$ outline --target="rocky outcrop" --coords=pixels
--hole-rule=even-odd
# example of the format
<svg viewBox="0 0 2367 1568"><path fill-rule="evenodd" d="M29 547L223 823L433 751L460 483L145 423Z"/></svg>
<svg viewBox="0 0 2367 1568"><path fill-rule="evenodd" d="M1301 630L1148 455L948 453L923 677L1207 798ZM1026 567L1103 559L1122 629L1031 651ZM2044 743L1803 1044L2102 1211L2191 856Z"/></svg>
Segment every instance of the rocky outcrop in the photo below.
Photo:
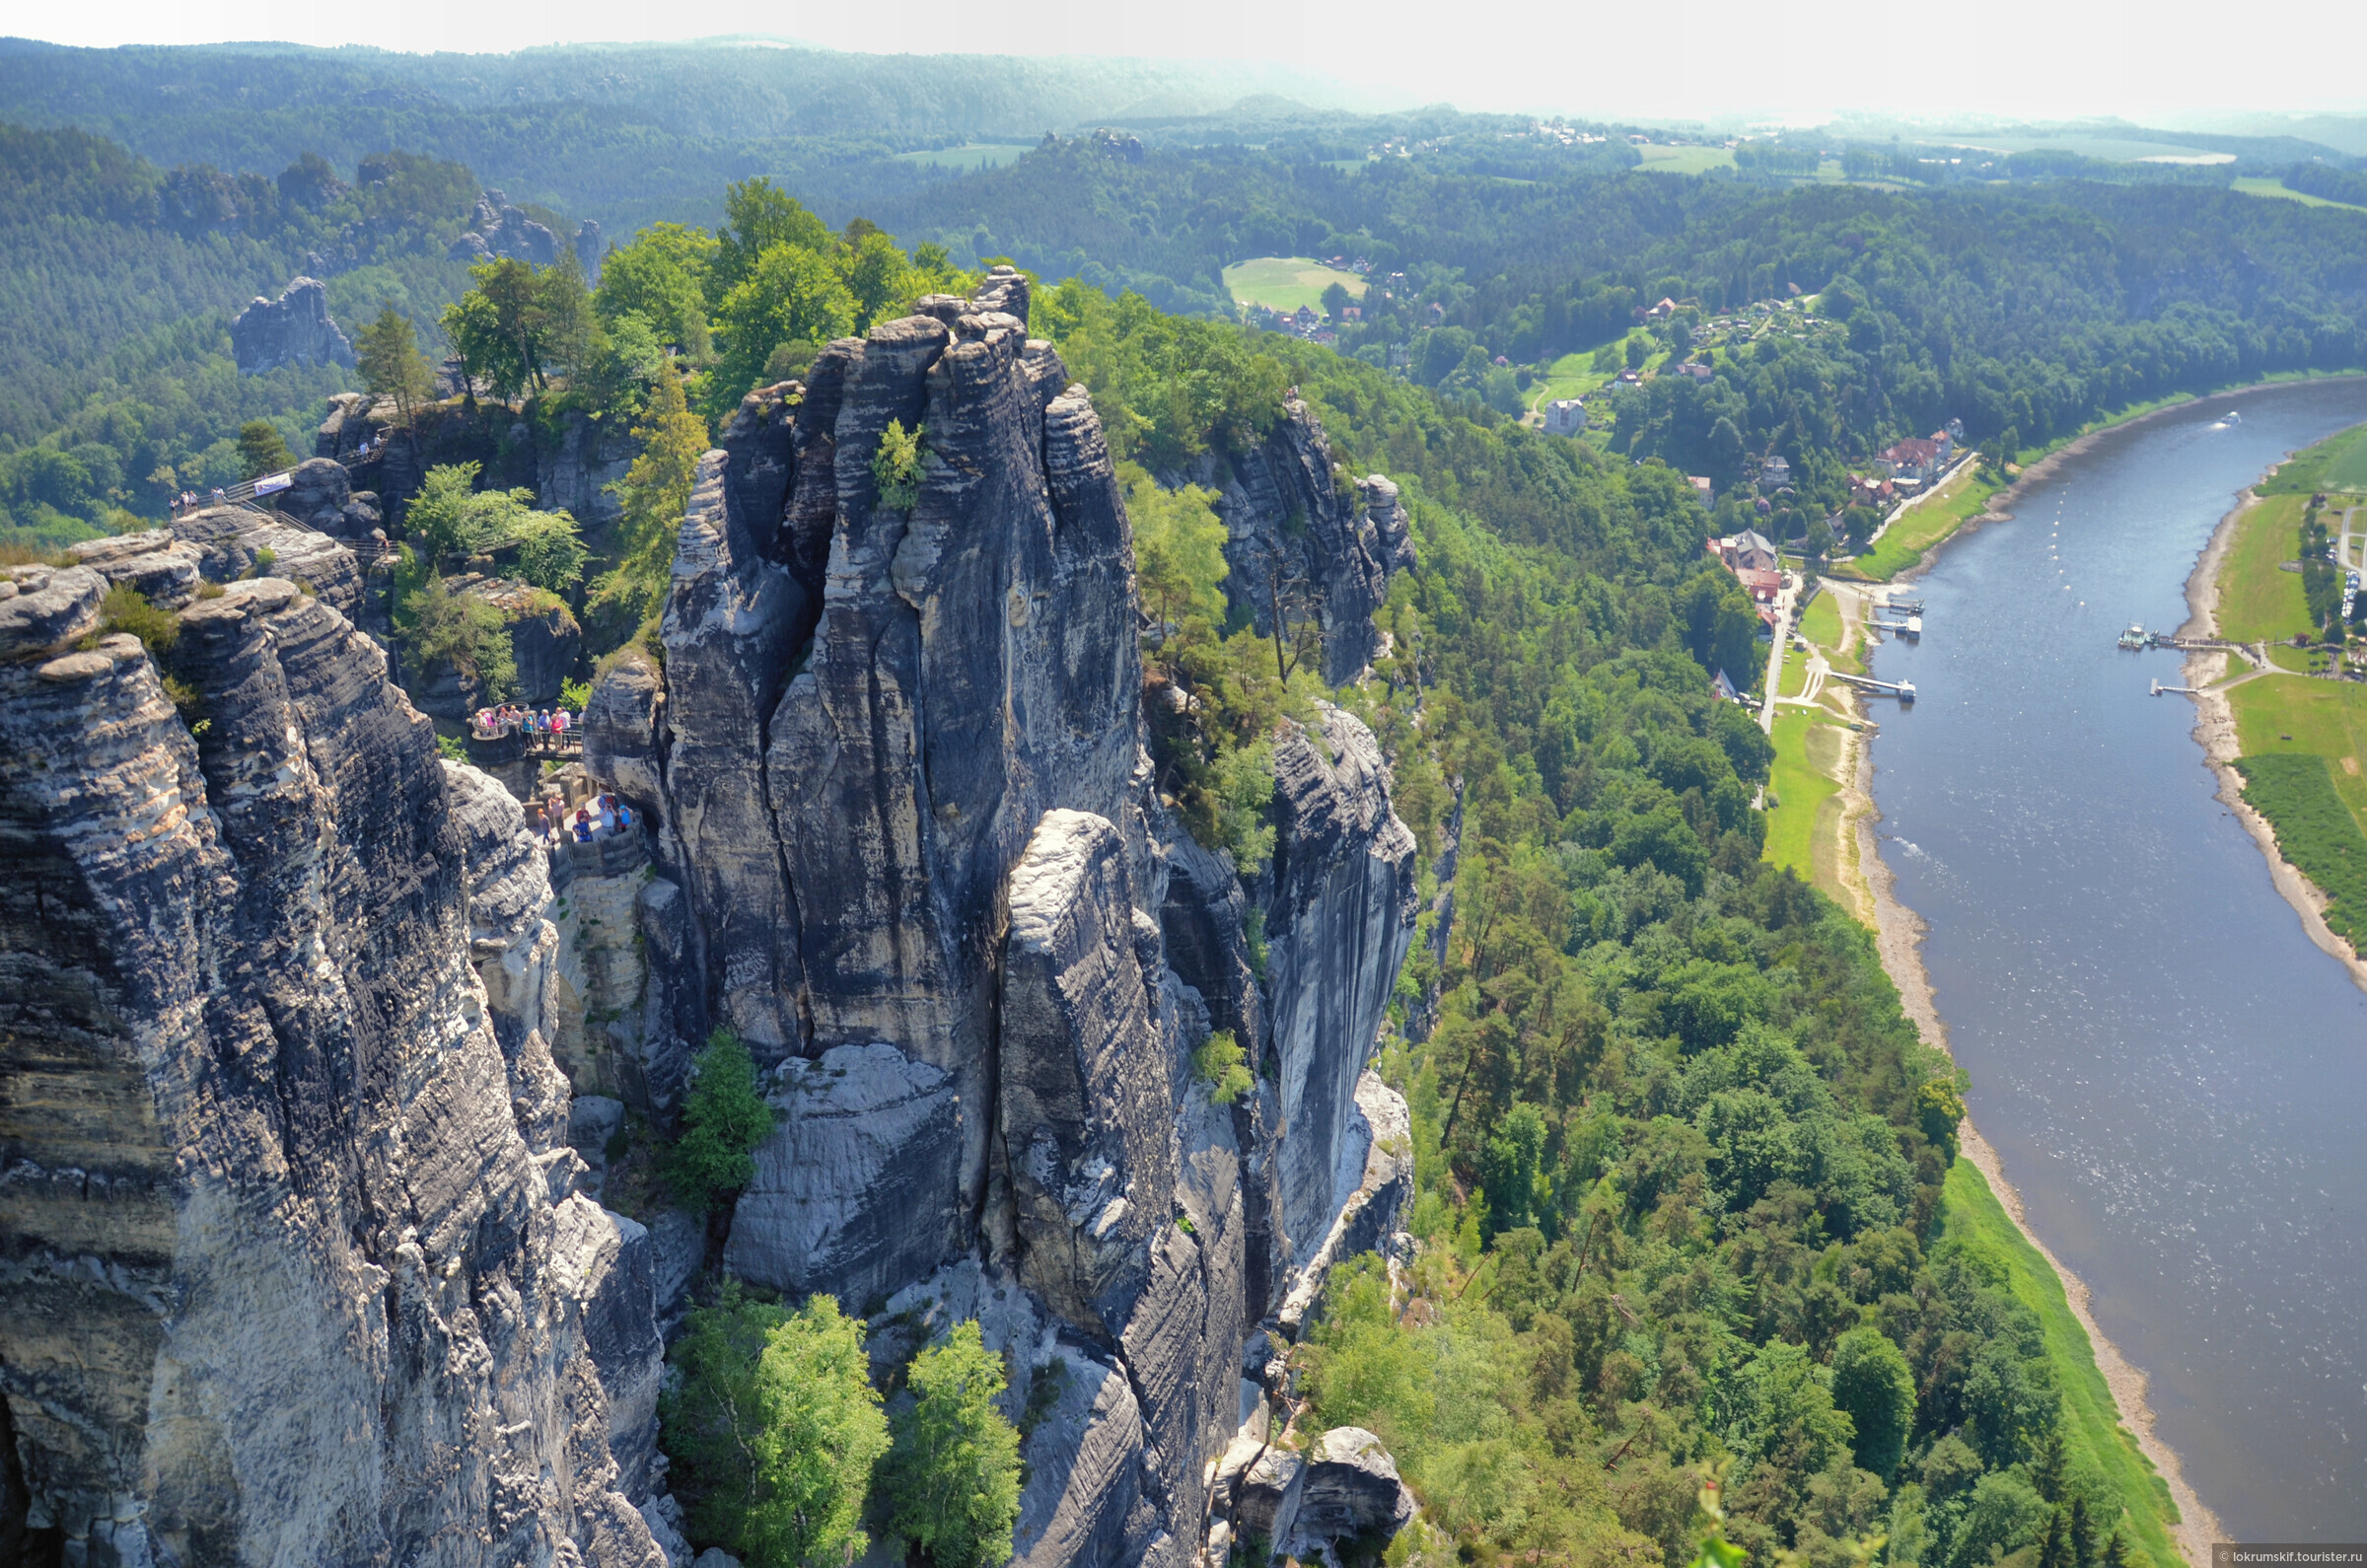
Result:
<svg viewBox="0 0 2367 1568"><path fill-rule="evenodd" d="M1377 474L1353 484L1335 459L1320 422L1294 387L1271 433L1257 446L1209 458L1193 468L1191 476L1218 489L1217 510L1227 525L1228 598L1264 634L1271 634L1277 596L1292 626L1312 614L1323 633L1323 679L1334 687L1354 680L1381 650L1372 615L1386 601L1390 576L1414 564L1408 518L1394 482Z"/></svg>
<svg viewBox="0 0 2367 1568"><path fill-rule="evenodd" d="M1244 1490L1245 1523L1271 1541L1275 1556L1337 1564L1336 1544L1363 1538L1391 1539L1415 1516L1416 1502L1400 1478L1392 1456L1373 1432L1344 1426L1323 1432L1302 1454L1269 1449L1251 1472Z"/></svg>
<svg viewBox="0 0 2367 1568"><path fill-rule="evenodd" d="M1414 1193L1410 1114L1403 1098L1368 1069L1358 1080L1354 1092L1356 1113L1343 1130L1334 1172L1333 1221L1321 1244L1299 1261L1294 1285L1275 1316L1280 1329L1294 1340L1320 1308L1332 1266L1368 1252L1396 1250L1406 1209Z"/></svg>
<svg viewBox="0 0 2367 1568"><path fill-rule="evenodd" d="M480 489L531 489L540 510L567 510L581 525L587 544L597 553L612 554L623 502L609 486L624 477L640 449L626 421L592 419L577 408L532 422L500 402L437 403L414 409L409 424L397 424L393 404L352 392L335 395L314 441L317 458L348 460L352 476L368 487L354 493L382 515L370 525L398 531L409 498L417 493L430 466L475 463Z"/></svg>
<svg viewBox="0 0 2367 1568"><path fill-rule="evenodd" d="M68 553L76 562L97 568L112 584L124 584L136 590L153 605L176 609L185 606L194 597L201 582L204 557L194 544L177 538L170 529L156 530L84 541L69 547Z"/></svg>
<svg viewBox="0 0 2367 1568"><path fill-rule="evenodd" d="M1014 1369L1013 1405L1038 1411L1016 1551L1039 1568L1184 1564L1200 1550L1210 1461L1261 1402L1242 1382L1243 1341L1288 1291L1293 1257L1327 1256L1394 1216L1380 1181L1364 1191L1376 1139L1356 1093L1410 930L1412 838L1392 817L1378 748L1354 718L1333 711L1278 746L1277 859L1253 894L1221 858L1184 839L1149 787L1129 525L1097 415L1048 345L1025 338L1026 279L1002 270L971 301L939 296L819 355L809 381L752 392L698 469L662 624L665 659L623 658L602 677L587 715L587 766L657 823L658 896L640 915L648 958L649 1100L626 1105L663 1117L662 1062L676 1072L716 1027L735 1029L769 1074L776 1123L730 1220L725 1266L789 1294L825 1289L873 1315L875 1358L972 1316ZM1275 1073L1237 1105L1217 1107L1191 1070L1193 1048L1227 1028ZM872 463L889 422L926 432L910 507L886 505ZM1248 942L1261 914L1270 950L1261 983ZM1358 1199L1373 1225L1337 1229L1336 1205Z"/></svg>
<svg viewBox="0 0 2367 1568"><path fill-rule="evenodd" d="M383 520L374 491L354 492L346 466L330 459L316 457L299 463L290 473L290 487L272 497L272 508L299 525L351 543L383 537Z"/></svg>
<svg viewBox="0 0 2367 1568"><path fill-rule="evenodd" d="M210 583L229 583L260 571L304 585L340 615L373 632L385 623L383 598L366 577L354 553L337 539L247 507L223 506L181 515L171 524L173 536L198 552L201 573Z"/></svg>
<svg viewBox="0 0 2367 1568"><path fill-rule="evenodd" d="M71 1562L578 1562L660 1568L645 1517L658 1362L648 1238L576 1190L565 1088L538 1031L548 989L548 891L513 802L438 756L431 731L388 682L385 655L325 602L274 577L239 581L183 609L174 660L207 719L193 738L132 637L89 637L107 577L84 566L10 570L0 606L0 1380L15 1443L3 1461L28 1526Z"/></svg>
<svg viewBox="0 0 2367 1568"><path fill-rule="evenodd" d="M241 375L256 375L285 367L302 367L334 364L350 368L356 364L355 351L328 312L323 282L301 276L291 281L276 300L258 296L231 322L233 355Z"/></svg>
<svg viewBox="0 0 2367 1568"><path fill-rule="evenodd" d="M509 203L502 189L488 188L474 206L470 228L463 232L448 248L448 259L477 262L504 257L520 258L539 267L556 263L564 245L550 228L529 217L522 208Z"/></svg>
<svg viewBox="0 0 2367 1568"><path fill-rule="evenodd" d="M758 1153L756 1176L741 1197L724 1262L740 1278L799 1296L816 1289L832 1289L854 1308L878 1300L932 1270L944 1255L939 1240L956 1222L945 1210L958 1188L958 1108L950 1075L886 1043L833 1046L817 1060L785 1062L773 1103L780 1114L778 1128Z"/></svg>
<svg viewBox="0 0 2367 1568"><path fill-rule="evenodd" d="M1275 747L1277 841L1265 910L1270 1035L1284 1128L1279 1157L1282 1230L1294 1254L1304 1260L1319 1248L1342 1201L1360 1177L1365 1156L1357 1140L1356 1086L1376 1044L1386 1007L1410 941L1417 902L1412 833L1390 810L1387 769L1370 730L1350 715L1327 705L1312 728L1292 728Z"/></svg>

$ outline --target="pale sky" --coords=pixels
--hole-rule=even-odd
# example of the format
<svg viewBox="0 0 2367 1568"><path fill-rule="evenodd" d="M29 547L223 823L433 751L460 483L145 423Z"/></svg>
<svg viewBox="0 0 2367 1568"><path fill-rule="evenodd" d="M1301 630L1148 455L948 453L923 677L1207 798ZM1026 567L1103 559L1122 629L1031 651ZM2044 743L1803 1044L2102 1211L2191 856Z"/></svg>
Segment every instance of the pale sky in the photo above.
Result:
<svg viewBox="0 0 2367 1568"><path fill-rule="evenodd" d="M1447 0L1384 0L1356 8L1292 0L1202 0L1155 8L1113 0L1031 0L1001 7L974 0L908 0L892 6L833 0L780 0L759 9L634 0L569 0L557 5L485 4L485 0L376 0L362 7L312 0L112 0L92 4L0 0L0 33L84 45L270 38L317 44L363 43L407 50L500 50L557 42L676 39L751 31L857 51L1061 53L1267 60L1369 84L1419 103L1659 120L1739 111L1811 123L1838 109L2046 116L2117 113L2140 121L2212 108L2367 110L2358 62L2367 56L2367 5L2355 0L2178 0L2144 7L2088 0L2002 0L1978 5L1913 6L1891 0L1822 0L1802 5L1685 0L1649 5L1561 0L1473 5Z"/></svg>

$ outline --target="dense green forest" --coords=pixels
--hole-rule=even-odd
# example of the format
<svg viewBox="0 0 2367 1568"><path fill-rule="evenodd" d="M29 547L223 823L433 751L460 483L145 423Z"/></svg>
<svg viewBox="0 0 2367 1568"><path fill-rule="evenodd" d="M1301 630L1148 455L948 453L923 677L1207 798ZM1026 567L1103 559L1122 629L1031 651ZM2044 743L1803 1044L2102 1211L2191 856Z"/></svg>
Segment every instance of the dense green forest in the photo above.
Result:
<svg viewBox="0 0 2367 1568"><path fill-rule="evenodd" d="M663 219L713 225L726 182L766 174L841 220L880 195L945 178L926 153L973 141L1033 143L1046 131L1105 116L1192 116L1226 108L1246 97L1283 93L1323 109L1348 107L1337 85L1281 69L1245 64L933 55L867 56L730 40L692 44L576 45L498 55L314 48L269 44L74 50L21 39L0 42L0 98L16 120L105 134L159 164L207 163L234 169L277 169L310 150L343 167L391 146L466 164L512 196L597 219L613 235Z"/></svg>
<svg viewBox="0 0 2367 1568"><path fill-rule="evenodd" d="M1673 469L1601 461L1578 444L1468 421L1386 373L1302 345L1168 317L1071 283L1042 297L1036 313L1137 457L1226 444L1275 413L1255 391L1227 401L1205 390L1296 383L1319 409L1348 471L1387 470L1405 487L1422 558L1384 610L1400 652L1375 688L1338 694L1368 716L1391 749L1400 810L1417 830L1431 883L1452 830L1458 853L1451 928L1427 914L1399 992L1400 1034L1384 1063L1415 1107L1420 1257L1410 1306L1366 1264L1346 1269L1308 1357L1314 1425L1362 1423L1384 1435L1425 1500L1440 1561L1689 1559L1700 1475L1723 1469L1730 1537L1835 1566L1875 1534L1894 1564L2096 1563L2166 1547L2155 1495L2123 1496L2061 1409L2036 1318L2005 1289L2002 1261L1946 1230L1940 1183L1954 1156L1962 1078L1913 1034L1866 932L1812 889L1763 865L1750 790L1766 776L1768 743L1739 710L1709 699L1705 668L1725 588L1697 565L1709 519Z"/></svg>
<svg viewBox="0 0 2367 1568"><path fill-rule="evenodd" d="M1627 363L1692 361L1704 371L1611 393L1614 448L1734 484L1772 453L1786 457L1800 500L1798 528L1840 507L1848 468L1893 442L1961 419L1972 443L2038 447L2115 407L2278 372L2351 368L2367 363L2367 285L2360 215L2224 190L2227 167L2106 180L2066 178L2038 158L2044 177L1916 188L1796 182L1770 153L1757 172L1695 178L1577 168L1518 180L1455 169L1446 158L1386 158L1349 167L1284 151L1210 147L1118 159L1104 142L1079 137L995 171L886 201L876 215L893 231L938 238L957 257L1001 250L1044 271L1136 290L1167 309L1219 312L1224 264L1262 253L1359 256L1403 279L1370 291L1338 333L1339 351L1385 365L1399 350L1414 381L1464 395L1469 412L1517 413L1526 383L1495 366L1536 367L1635 334L1643 346ZM1806 298L1820 320L1737 333L1720 320L1758 305ZM1685 307L1643 334L1636 313L1664 297ZM1570 148L1599 161L1626 150Z"/></svg>
<svg viewBox="0 0 2367 1568"><path fill-rule="evenodd" d="M397 152L364 157L347 178L315 154L296 159L274 178L199 165L162 169L83 132L0 127L0 524L55 537L78 536L120 513L157 517L176 488L229 483L244 475L235 436L248 420L272 421L295 452L308 453L322 398L349 382L336 367L291 368L242 377L230 357L229 322L241 308L309 269L326 272L331 313L349 325L387 306L428 321L467 283L466 267L444 257L479 192L468 169Z"/></svg>

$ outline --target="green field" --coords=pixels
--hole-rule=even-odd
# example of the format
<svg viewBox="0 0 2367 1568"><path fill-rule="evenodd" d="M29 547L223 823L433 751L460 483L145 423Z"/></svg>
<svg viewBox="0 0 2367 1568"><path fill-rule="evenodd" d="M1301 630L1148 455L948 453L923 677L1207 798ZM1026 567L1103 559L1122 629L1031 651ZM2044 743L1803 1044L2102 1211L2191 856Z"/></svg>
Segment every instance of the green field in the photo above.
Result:
<svg viewBox="0 0 2367 1568"><path fill-rule="evenodd" d="M1233 297L1241 303L1260 305L1272 310L1294 312L1303 306L1322 311L1321 296L1326 288L1336 281L1354 298L1361 298L1367 290L1367 281L1354 273L1332 268L1309 258L1263 257L1241 262L1223 269L1223 278Z"/></svg>
<svg viewBox="0 0 2367 1568"><path fill-rule="evenodd" d="M2305 498L2291 494L2270 496L2246 512L2220 568L2217 619L2220 635L2234 641L2283 641L2312 630L2300 574L2282 570L2282 563L2293 559L2298 547L2298 529Z"/></svg>
<svg viewBox="0 0 2367 1568"><path fill-rule="evenodd" d="M2289 199L2311 206L2335 207L2353 211L2367 211L2367 209L2346 203L2336 202L2307 193L2289 189L2275 177L2241 177L2232 180L2232 188L2240 192L2258 196Z"/></svg>
<svg viewBox="0 0 2367 1568"><path fill-rule="evenodd" d="M2235 719L2238 752L2246 757L2306 753L2327 759L2333 785L2362 827L2367 830L2367 779L2361 759L2367 757L2367 687L2356 683L2265 675L2228 692Z"/></svg>
<svg viewBox="0 0 2367 1568"><path fill-rule="evenodd" d="M934 164L945 168L968 172L1009 164L1033 150L1033 146L1014 144L967 144L959 147L896 154L898 161L923 165Z"/></svg>
<svg viewBox="0 0 2367 1568"><path fill-rule="evenodd" d="M1530 407L1541 410L1545 402L1566 398L1587 396L1611 383L1616 372L1599 372L1592 368L1594 350L1563 355L1544 368L1542 379L1531 388Z"/></svg>
<svg viewBox="0 0 2367 1568"><path fill-rule="evenodd" d="M2301 452L2285 463L2256 488L2262 495L2298 495L2324 491L2367 492L2367 423L2342 432Z"/></svg>
<svg viewBox="0 0 2367 1568"><path fill-rule="evenodd" d="M1840 896L1838 860L1839 783L1832 774L1838 763L1844 732L1823 709L1795 709L1779 713L1771 734L1777 748L1768 785L1779 804L1768 813L1762 860L1791 871L1836 897Z"/></svg>
<svg viewBox="0 0 2367 1568"><path fill-rule="evenodd" d="M1851 562L1850 573L1870 581L1885 581L1920 563L1925 553L1957 531L1970 518L1981 512L1998 487L1976 479L1973 466L1965 466L1927 501L1913 507L1888 529L1872 550Z"/></svg>
<svg viewBox="0 0 2367 1568"><path fill-rule="evenodd" d="M1642 168L1646 172L1698 175L1712 169L1736 167L1732 150L1721 147L1646 145L1637 149L1642 158Z"/></svg>
<svg viewBox="0 0 2367 1568"><path fill-rule="evenodd" d="M1800 614L1799 633L1811 643L1828 650L1836 649L1841 633L1841 623L1836 602L1829 594L1820 593Z"/></svg>
<svg viewBox="0 0 2367 1568"><path fill-rule="evenodd" d="M2234 764L2245 781L2244 798L2271 823L2279 852L2331 900L2323 915L2330 929L2349 942L2355 952L2367 953L2367 833L2362 833L2355 804L2345 800L2338 781L2347 781L2356 795L2359 781L2326 756L2294 749L2239 757ZM2280 679L2256 681L2232 694L2240 698L2254 686L2324 683Z"/></svg>
<svg viewBox="0 0 2367 1568"><path fill-rule="evenodd" d="M1941 1242L1957 1241L2002 1264L2013 1295L2037 1314L2044 1329L2048 1358L2059 1376L2065 1443L2074 1463L2087 1455L2118 1491L2127 1510L2122 1526L2159 1568L2183 1562L2169 1533L2179 1517L2166 1485L2119 1420L2116 1405L2095 1361L2093 1345L2069 1306L2060 1278L2015 1226L1977 1170L1961 1157L1949 1171L1943 1191Z"/></svg>

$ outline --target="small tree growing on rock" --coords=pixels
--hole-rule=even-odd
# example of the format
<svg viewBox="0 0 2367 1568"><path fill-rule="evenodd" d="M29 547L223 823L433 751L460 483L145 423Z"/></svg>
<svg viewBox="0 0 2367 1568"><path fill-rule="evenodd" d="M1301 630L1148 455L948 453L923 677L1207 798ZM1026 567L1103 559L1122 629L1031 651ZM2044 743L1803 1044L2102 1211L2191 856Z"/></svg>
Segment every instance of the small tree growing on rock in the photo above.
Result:
<svg viewBox="0 0 2367 1568"><path fill-rule="evenodd" d="M1002 1360L984 1347L977 1321L960 1323L946 1341L923 1350L912 1364L908 1382L916 1402L894 1419L894 1444L886 1462L891 1530L925 1552L937 1568L977 1568L1006 1561L1013 1551L1012 1533L1019 1513L1020 1435L998 1405L1007 1386Z"/></svg>
<svg viewBox="0 0 2367 1568"><path fill-rule="evenodd" d="M737 1033L727 1029L716 1031L697 1059L696 1075L684 1100L684 1131L670 1153L667 1175L680 1202L700 1214L722 1205L729 1195L746 1186L754 1175L753 1152L769 1133L773 1124L771 1107L757 1091L753 1058Z"/></svg>

